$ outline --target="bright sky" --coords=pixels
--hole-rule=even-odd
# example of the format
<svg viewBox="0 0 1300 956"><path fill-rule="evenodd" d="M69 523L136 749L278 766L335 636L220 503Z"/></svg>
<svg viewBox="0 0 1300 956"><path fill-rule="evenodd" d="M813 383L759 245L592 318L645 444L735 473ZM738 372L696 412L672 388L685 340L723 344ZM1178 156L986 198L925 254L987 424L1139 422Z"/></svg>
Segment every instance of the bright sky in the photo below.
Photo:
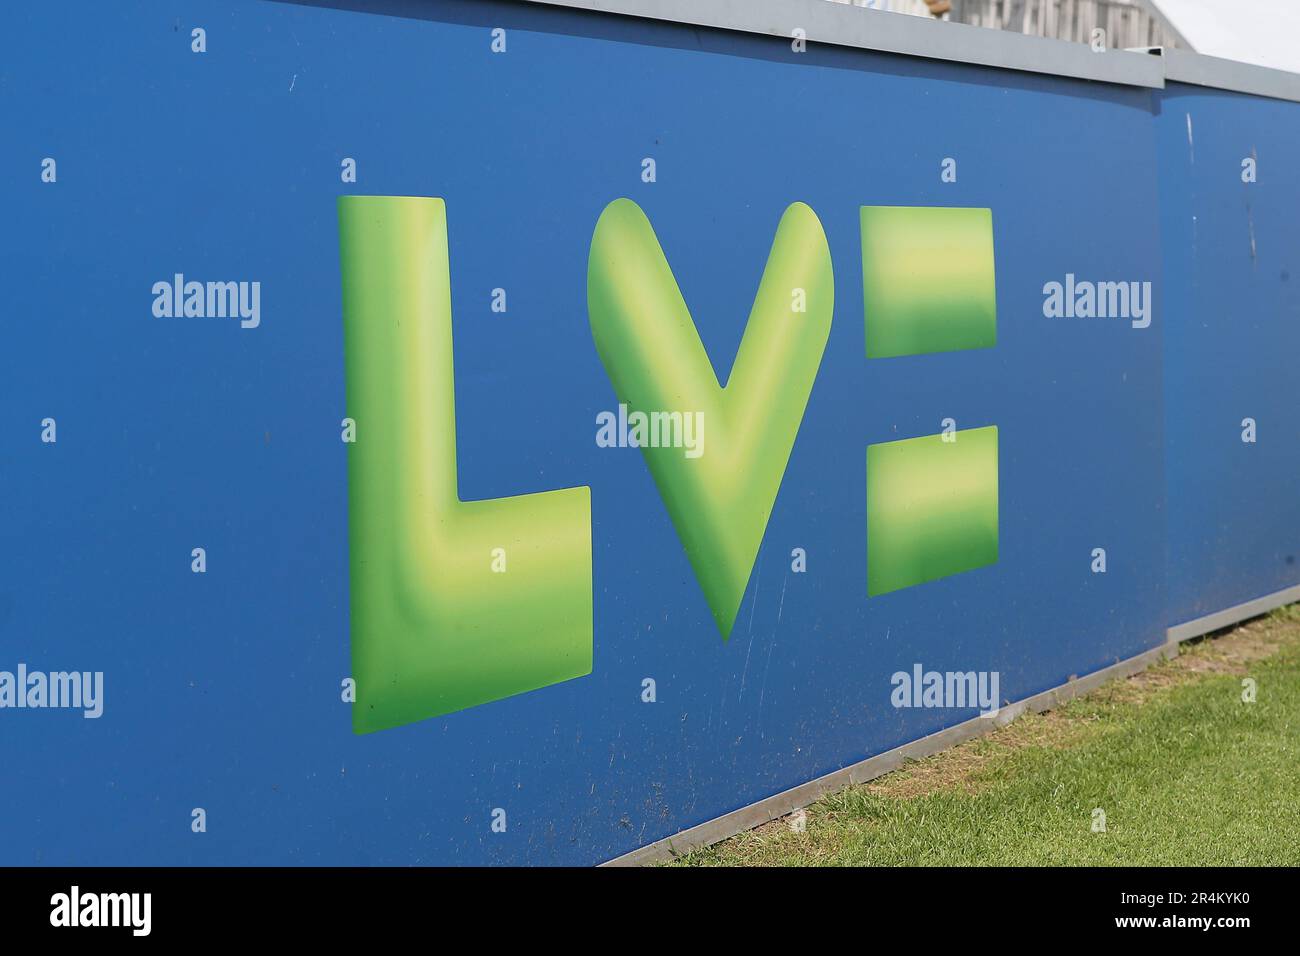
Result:
<svg viewBox="0 0 1300 956"><path fill-rule="evenodd" d="M1198 53L1266 66L1300 73L1300 0L1150 0Z"/></svg>

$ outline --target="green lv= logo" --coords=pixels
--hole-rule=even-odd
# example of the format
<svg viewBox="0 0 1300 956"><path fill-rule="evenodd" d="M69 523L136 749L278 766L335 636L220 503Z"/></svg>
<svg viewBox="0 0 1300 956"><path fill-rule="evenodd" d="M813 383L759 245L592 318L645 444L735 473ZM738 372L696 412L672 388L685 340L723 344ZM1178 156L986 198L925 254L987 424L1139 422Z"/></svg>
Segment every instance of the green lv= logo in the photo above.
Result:
<svg viewBox="0 0 1300 956"><path fill-rule="evenodd" d="M571 488L482 501L460 501L457 488L450 288L445 207L441 199L349 196L339 198L347 402L357 433L348 450L353 672L357 687L353 724L358 734L393 727L589 674L593 666L590 489ZM678 448L645 446L641 449L724 640L733 628L829 336L834 306L832 262L823 228L810 207L795 202L781 218L740 346L725 386L718 378L650 223L636 204L623 198L608 205L594 229L588 269L588 308L595 345L620 401L635 413L674 409L703 415L710 436L705 454L690 458ZM954 444L975 454L984 497L941 480L957 455L871 453L907 442L873 446L868 453L868 530L888 546L869 555L893 586L868 589L873 594L988 563L988 441ZM869 356L881 356L987 345L991 300L991 231L967 216L978 247L987 233L988 269L976 261L967 269L984 300L958 316L961 333L944 337L952 302L924 302L934 287L922 276L899 304L898 265L881 285L867 268L868 246L882 231L915 228L917 218L885 213L868 235L869 211L893 207L863 207L863 244ZM936 508L947 517L917 541L907 527L874 525L899 509ZM945 561L952 520L967 527L964 557ZM992 429L993 558L996 562L996 429ZM917 469L930 476L928 496L917 497ZM984 214L988 210L936 210L941 213Z"/></svg>

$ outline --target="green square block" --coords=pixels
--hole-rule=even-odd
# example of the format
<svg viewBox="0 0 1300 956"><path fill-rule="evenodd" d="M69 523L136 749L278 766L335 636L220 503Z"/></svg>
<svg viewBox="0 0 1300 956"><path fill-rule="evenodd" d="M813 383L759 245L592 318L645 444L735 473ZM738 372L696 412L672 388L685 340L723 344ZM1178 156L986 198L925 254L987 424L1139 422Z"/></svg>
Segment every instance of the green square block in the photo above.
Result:
<svg viewBox="0 0 1300 956"><path fill-rule="evenodd" d="M996 292L991 210L986 208L862 206L860 212L867 358L879 358L991 347L996 344Z"/></svg>
<svg viewBox="0 0 1300 956"><path fill-rule="evenodd" d="M998 562L998 429L993 426L954 432L950 443L935 435L871 445L867 447L867 509L868 593L871 597Z"/></svg>

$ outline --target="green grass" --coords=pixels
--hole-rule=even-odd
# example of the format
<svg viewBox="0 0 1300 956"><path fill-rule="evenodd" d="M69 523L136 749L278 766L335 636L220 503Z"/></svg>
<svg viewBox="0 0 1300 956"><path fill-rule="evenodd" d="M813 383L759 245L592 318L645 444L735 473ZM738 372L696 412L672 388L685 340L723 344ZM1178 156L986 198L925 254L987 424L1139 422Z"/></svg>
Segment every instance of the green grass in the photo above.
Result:
<svg viewBox="0 0 1300 956"><path fill-rule="evenodd" d="M807 809L807 832L795 834L782 820L682 857L680 865L1300 865L1300 612L1293 606L1183 649L1179 657L1129 679L1112 682L1052 713L1022 717L1006 728L857 787L831 795ZM1243 677L1257 682L1257 701L1242 701ZM1106 832L1092 832L1093 809L1105 810Z"/></svg>

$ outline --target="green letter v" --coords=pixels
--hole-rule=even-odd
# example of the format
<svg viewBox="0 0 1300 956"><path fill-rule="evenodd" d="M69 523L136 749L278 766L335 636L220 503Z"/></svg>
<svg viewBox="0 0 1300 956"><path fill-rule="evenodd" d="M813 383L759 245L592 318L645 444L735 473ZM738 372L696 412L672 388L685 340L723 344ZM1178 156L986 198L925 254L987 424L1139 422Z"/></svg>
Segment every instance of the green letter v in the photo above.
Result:
<svg viewBox="0 0 1300 956"><path fill-rule="evenodd" d="M641 446L645 459L688 555L724 640L730 635L828 339L833 313L833 274L828 244L817 216L805 203L791 204L781 219L728 383L721 386L648 219L633 201L621 198L607 206L595 227L588 268L588 310L596 347L620 401L628 405L628 415L662 413L702 414L707 441L702 455L688 458L682 448Z"/></svg>

